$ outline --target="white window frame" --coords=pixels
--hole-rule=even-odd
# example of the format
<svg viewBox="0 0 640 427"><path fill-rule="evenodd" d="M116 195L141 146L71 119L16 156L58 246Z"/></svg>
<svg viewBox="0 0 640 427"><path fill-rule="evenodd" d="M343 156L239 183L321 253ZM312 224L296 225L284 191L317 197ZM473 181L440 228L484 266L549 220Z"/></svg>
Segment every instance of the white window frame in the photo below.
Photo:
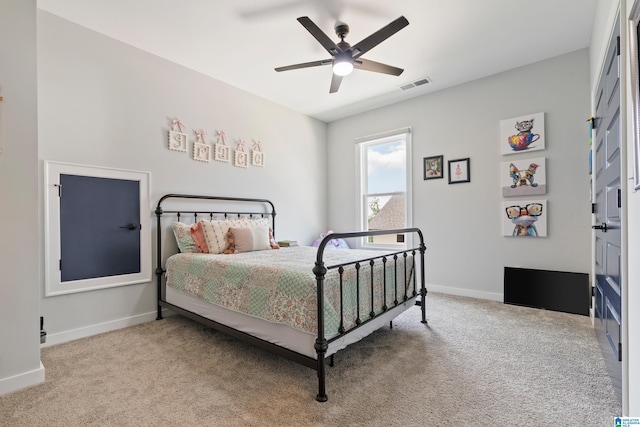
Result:
<svg viewBox="0 0 640 427"><path fill-rule="evenodd" d="M139 181L140 195L140 211L141 221L149 219L151 214L150 199L150 173L143 172L73 164L45 160L44 164L45 210L45 291L46 297L148 282L152 281L151 242L151 228L149 223L143 225L140 230L140 272L113 276L62 282L59 261L61 257L60 214L60 203L59 192L60 175L71 175Z"/></svg>
<svg viewBox="0 0 640 427"><path fill-rule="evenodd" d="M407 127L373 135L363 137L356 139L355 144L356 156L355 154L356 187L356 212L357 216L356 221L359 230L363 231L367 230L368 221L367 216L368 211L367 196L373 195L365 192L367 187L366 153L369 146L387 143L400 140L404 140L405 144L406 192L405 197L405 228L413 227L412 210L412 147L411 128ZM356 244L358 248L377 249L396 249L401 250L409 248L413 246L413 233L405 234L405 242L396 244L378 244L368 242L366 238L359 239ZM386 196L392 193L385 193Z"/></svg>

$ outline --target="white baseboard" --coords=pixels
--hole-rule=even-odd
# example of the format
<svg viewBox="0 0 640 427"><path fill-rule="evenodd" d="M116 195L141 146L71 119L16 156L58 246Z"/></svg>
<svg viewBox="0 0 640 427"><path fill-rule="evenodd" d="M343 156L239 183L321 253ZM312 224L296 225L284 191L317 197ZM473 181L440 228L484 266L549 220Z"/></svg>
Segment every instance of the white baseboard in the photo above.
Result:
<svg viewBox="0 0 640 427"><path fill-rule="evenodd" d="M37 369L19 374L8 378L0 379L0 396L32 386L44 383L45 379L45 369L41 361L40 363L40 367Z"/></svg>
<svg viewBox="0 0 640 427"><path fill-rule="evenodd" d="M151 312L115 320L66 331L55 333L47 334L46 342L41 344L41 348L47 347L83 338L128 327L156 320L157 311ZM163 311L163 316L165 315L165 311Z"/></svg>
<svg viewBox="0 0 640 427"><path fill-rule="evenodd" d="M504 301L504 295L501 293L493 293L467 289L461 288L457 288L445 286L434 285L430 284L431 285L425 285L428 292L432 291L434 292L453 295L483 299L497 301L501 302Z"/></svg>

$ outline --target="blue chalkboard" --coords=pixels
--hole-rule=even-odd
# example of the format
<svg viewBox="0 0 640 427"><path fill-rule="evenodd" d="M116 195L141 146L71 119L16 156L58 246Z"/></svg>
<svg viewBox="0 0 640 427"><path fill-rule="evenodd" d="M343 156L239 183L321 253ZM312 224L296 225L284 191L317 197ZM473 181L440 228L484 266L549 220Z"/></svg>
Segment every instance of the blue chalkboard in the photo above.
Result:
<svg viewBox="0 0 640 427"><path fill-rule="evenodd" d="M140 251L140 188L138 181L97 177L60 174L60 207L61 281L64 282L135 273L139 273L141 268Z"/></svg>

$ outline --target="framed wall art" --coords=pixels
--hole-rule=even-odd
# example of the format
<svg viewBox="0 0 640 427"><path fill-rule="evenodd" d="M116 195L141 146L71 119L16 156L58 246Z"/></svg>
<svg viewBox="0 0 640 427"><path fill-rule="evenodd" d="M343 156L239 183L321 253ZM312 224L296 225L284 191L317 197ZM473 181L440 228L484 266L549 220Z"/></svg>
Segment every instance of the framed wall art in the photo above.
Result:
<svg viewBox="0 0 640 427"><path fill-rule="evenodd" d="M226 145L225 139L226 135L223 131L216 131L216 141L214 144L214 160L222 162L230 163L231 159L231 152L230 147Z"/></svg>
<svg viewBox="0 0 640 427"><path fill-rule="evenodd" d="M193 159L198 161L209 162L211 157L211 148L209 144L195 142L193 145Z"/></svg>
<svg viewBox="0 0 640 427"><path fill-rule="evenodd" d="M247 168L248 164L248 153L247 153L243 151L238 151L236 150L234 154L234 166L239 167Z"/></svg>
<svg viewBox="0 0 640 427"><path fill-rule="evenodd" d="M470 182L470 158L464 158L462 159L452 160L448 161L448 183L450 184Z"/></svg>
<svg viewBox="0 0 640 427"><path fill-rule="evenodd" d="M255 166L264 167L264 154L262 151L261 141L253 140L253 145L252 149L251 154L252 165Z"/></svg>
<svg viewBox="0 0 640 427"><path fill-rule="evenodd" d="M544 122L544 113L537 113L504 120L500 122L501 133L500 146L501 154L506 155L524 152L528 152L545 149Z"/></svg>
<svg viewBox="0 0 640 427"><path fill-rule="evenodd" d="M198 161L209 162L211 157L211 148L209 144L205 140L206 132L202 130L198 130L200 131L195 131L196 139L193 145L193 159Z"/></svg>
<svg viewBox="0 0 640 427"><path fill-rule="evenodd" d="M239 167L247 168L248 164L248 153L244 151L245 142L241 139L237 141L236 149L234 155L234 166Z"/></svg>
<svg viewBox="0 0 640 427"><path fill-rule="evenodd" d="M514 160L510 162L502 162L500 171L502 186L502 195L506 197L536 195L546 194L547 190L546 177L546 158L532 158L528 159Z"/></svg>
<svg viewBox="0 0 640 427"><path fill-rule="evenodd" d="M171 150L185 152L187 151L187 134L175 131L169 131L169 149Z"/></svg>
<svg viewBox="0 0 640 427"><path fill-rule="evenodd" d="M264 165L264 153L260 151L253 150L251 153L252 153L252 165L255 166L263 167Z"/></svg>
<svg viewBox="0 0 640 427"><path fill-rule="evenodd" d="M184 130L184 125L180 119L174 119L171 123L171 128L169 131L169 149L171 150L185 152L187 151L187 135Z"/></svg>
<svg viewBox="0 0 640 427"><path fill-rule="evenodd" d="M503 224L503 235L515 237L547 237L547 226L548 206L546 200L520 200L514 201L503 202L503 208L501 213Z"/></svg>
<svg viewBox="0 0 640 427"><path fill-rule="evenodd" d="M425 180L443 178L443 154L438 156L426 157L423 160L424 170L423 175L423 179Z"/></svg>

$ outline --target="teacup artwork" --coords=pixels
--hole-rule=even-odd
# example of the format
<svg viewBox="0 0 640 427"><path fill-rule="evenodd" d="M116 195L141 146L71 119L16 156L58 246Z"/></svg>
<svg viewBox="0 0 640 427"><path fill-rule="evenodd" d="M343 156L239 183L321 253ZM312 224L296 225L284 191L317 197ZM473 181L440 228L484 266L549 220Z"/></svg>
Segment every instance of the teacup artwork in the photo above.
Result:
<svg viewBox="0 0 640 427"><path fill-rule="evenodd" d="M538 113L501 121L501 154L511 154L519 152L532 151L541 150L545 148L544 133L544 113Z"/></svg>
<svg viewBox="0 0 640 427"><path fill-rule="evenodd" d="M527 133L522 134L518 134L509 136L508 141L509 139L509 144L514 151L522 151L528 149L530 144L539 140L540 136L539 134Z"/></svg>

